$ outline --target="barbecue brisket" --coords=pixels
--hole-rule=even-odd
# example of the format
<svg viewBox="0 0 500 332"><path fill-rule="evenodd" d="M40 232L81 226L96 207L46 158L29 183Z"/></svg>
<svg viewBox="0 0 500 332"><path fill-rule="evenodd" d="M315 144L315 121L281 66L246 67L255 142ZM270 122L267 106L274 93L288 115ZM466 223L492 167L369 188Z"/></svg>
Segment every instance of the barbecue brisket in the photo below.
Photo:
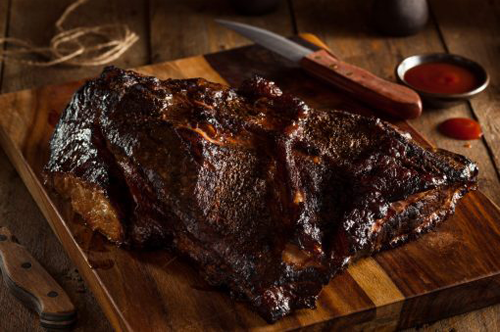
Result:
<svg viewBox="0 0 500 332"><path fill-rule="evenodd" d="M51 155L45 170L47 184L69 200L74 208L91 228L102 233L115 243L139 247L167 247L192 259L210 284L227 286L234 297L246 301L267 320L272 322L299 308L313 308L323 285L355 259L405 242L430 229L453 212L456 202L468 191L475 188L477 166L466 158L446 151L425 149L412 140L411 136L374 117L365 117L344 112L311 109L301 100L283 92L272 82L256 76L236 89L202 79L162 80L108 66L99 78L88 82L78 90L62 115L51 140Z"/></svg>

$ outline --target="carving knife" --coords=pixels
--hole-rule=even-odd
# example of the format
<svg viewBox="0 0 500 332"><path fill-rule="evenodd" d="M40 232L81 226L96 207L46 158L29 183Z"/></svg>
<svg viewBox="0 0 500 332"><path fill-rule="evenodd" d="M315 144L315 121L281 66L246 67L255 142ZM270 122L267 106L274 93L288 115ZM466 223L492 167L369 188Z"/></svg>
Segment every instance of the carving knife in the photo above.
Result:
<svg viewBox="0 0 500 332"><path fill-rule="evenodd" d="M74 306L66 293L61 287L50 275L30 254L25 247L21 246L9 230L5 227L0 227L0 269L2 273L5 284L14 296L18 299L27 307L34 310L39 314L41 325L46 328L53 329L65 329L71 327L76 320L76 311Z"/></svg>
<svg viewBox="0 0 500 332"><path fill-rule="evenodd" d="M284 37L267 30L241 23L224 20L215 20L220 24L242 35L260 45L298 64L309 73L328 82L374 108L399 119L410 119L418 117L422 111L422 104L419 95L410 88L383 79L361 68L342 61L325 49L314 51Z"/></svg>

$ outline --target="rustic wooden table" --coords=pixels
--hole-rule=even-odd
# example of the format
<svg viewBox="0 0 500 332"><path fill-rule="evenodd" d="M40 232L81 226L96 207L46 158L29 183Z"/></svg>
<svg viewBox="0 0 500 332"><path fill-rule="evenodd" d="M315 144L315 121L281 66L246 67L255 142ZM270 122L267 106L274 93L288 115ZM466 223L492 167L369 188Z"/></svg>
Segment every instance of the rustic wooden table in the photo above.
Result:
<svg viewBox="0 0 500 332"><path fill-rule="evenodd" d="M432 15L426 29L415 36L404 38L385 38L374 33L370 26L369 1L292 0L283 2L276 12L264 16L246 17L236 14L227 0L185 0L181 1L155 0L144 1L110 0L104 1L92 0L68 19L72 26L92 25L107 22L127 23L141 38L116 64L123 67L132 67L231 48L247 44L246 40L218 26L212 20L217 17L238 20L270 29L284 35L306 32L314 33L324 40L335 53L347 61L368 69L380 76L394 80L394 66L407 55L430 52L450 52L464 55L482 63L491 74L491 84L487 91L469 103L446 110L425 110L422 117L410 123L440 147L468 156L480 165L480 189L500 206L500 119L495 113L500 111L500 1L456 0L450 8L450 2L435 0L430 1ZM0 149L0 224L8 226L31 252L63 286L75 302L79 313L78 331L109 331L111 327L95 300L64 251L4 153ZM45 45L54 33L54 23L71 0L34 1L28 0L0 0L0 36L16 37L29 40L36 44ZM31 67L14 62L4 62L0 68L0 93L9 92L73 80L98 74L102 67L81 68L62 66L47 68ZM484 309L447 319L419 328L428 331L444 330L483 331L500 330L500 304ZM0 286L0 331L41 331L36 315L23 307L7 292L5 287ZM477 119L481 124L485 134L483 139L465 144L440 135L435 126L444 119L457 116Z"/></svg>

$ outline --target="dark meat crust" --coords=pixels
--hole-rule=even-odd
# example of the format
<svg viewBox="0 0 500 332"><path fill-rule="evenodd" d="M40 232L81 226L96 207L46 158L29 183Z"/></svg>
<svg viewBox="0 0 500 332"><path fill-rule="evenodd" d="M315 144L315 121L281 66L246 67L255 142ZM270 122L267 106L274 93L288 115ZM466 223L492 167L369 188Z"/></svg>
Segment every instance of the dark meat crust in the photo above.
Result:
<svg viewBox="0 0 500 332"><path fill-rule="evenodd" d="M441 150L426 150L389 124L380 120L337 111L312 110L301 100L282 92L275 84L259 77L247 81L237 90L201 79L161 80L108 66L99 78L88 82L75 95L62 116L51 142L51 154L45 173L48 184L70 200L75 208L92 228L100 231L113 241L139 247L169 247L196 262L209 284L227 286L234 297L248 301L267 321L274 321L299 308L313 308L317 297L323 286L352 260L405 242L433 227L452 213L459 198L474 187L478 167L465 157Z"/></svg>

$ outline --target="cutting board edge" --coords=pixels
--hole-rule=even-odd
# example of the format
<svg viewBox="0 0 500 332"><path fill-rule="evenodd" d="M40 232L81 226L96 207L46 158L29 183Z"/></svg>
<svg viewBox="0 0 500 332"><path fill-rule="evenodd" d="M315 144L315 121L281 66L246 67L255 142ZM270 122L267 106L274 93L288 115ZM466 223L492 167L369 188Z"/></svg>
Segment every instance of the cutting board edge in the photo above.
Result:
<svg viewBox="0 0 500 332"><path fill-rule="evenodd" d="M442 306L439 300L447 298L449 293L453 292L463 286L473 284L475 288L476 292L470 292L464 295L479 294L484 283L488 284L492 282L496 282L500 285L500 272L469 281L452 285L431 291L423 295L413 296L389 303L382 306L356 311L343 316L337 316L327 320L315 322L306 326L302 326L292 329L292 331L298 331L304 328L308 330L317 331L326 329L331 330L335 330L343 328L366 327L370 330L377 329L399 330L430 323L486 307L500 302L500 286L495 296L490 296L487 301L479 304L475 303L469 303L465 306L456 304L456 307L446 313L442 313ZM392 321L388 321L388 318L384 316L380 317L374 316L373 319L363 321L357 324L351 322L359 320L358 316L377 310L383 311L397 306L402 306L399 317ZM412 311L407 307L417 306L419 302L425 300L426 297L434 298L430 301L436 304L426 307L426 311L433 312L433 315L422 314L412 318Z"/></svg>
<svg viewBox="0 0 500 332"><path fill-rule="evenodd" d="M485 276L439 289L433 291L419 296L413 296L404 300L404 307L402 311L402 317L399 321L398 330L435 322L436 321L476 310L495 304L500 303L500 272ZM497 289L494 293L487 297L481 296L483 302L468 302L466 306L461 303L454 304L453 309L443 309L442 303L437 303L432 306L428 306L426 310L431 313L422 314L415 317L410 316L415 312L407 308L411 306L417 306L419 302L425 300L426 297L434 297L431 302L438 302L439 296L448 302L454 302L449 300L449 294L457 291L462 292L462 295L470 297L475 296L480 297L483 293L484 284L489 284L493 282L498 284ZM463 288L464 284L469 288L473 285L473 289L464 293Z"/></svg>

